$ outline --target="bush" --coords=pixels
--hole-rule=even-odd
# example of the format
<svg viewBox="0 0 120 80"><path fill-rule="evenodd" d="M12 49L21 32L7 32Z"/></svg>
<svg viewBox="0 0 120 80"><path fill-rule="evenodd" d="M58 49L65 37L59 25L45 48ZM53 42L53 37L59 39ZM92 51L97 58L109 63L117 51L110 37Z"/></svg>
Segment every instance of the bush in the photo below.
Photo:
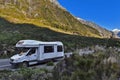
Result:
<svg viewBox="0 0 120 80"><path fill-rule="evenodd" d="M47 66L54 66L54 63L55 62L51 61L47 63Z"/></svg>

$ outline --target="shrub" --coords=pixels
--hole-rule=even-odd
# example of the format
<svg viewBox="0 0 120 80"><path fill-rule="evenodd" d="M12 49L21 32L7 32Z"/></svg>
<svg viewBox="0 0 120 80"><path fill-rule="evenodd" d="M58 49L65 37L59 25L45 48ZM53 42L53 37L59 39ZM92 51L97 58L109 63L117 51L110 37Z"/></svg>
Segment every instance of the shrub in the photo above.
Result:
<svg viewBox="0 0 120 80"><path fill-rule="evenodd" d="M47 66L53 66L55 64L53 63L55 62L51 61L47 63Z"/></svg>

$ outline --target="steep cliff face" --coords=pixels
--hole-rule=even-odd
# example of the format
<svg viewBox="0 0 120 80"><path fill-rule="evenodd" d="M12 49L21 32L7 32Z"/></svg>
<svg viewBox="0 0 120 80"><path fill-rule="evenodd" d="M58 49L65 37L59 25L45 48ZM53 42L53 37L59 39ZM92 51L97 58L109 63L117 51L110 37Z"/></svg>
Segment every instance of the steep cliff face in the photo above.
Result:
<svg viewBox="0 0 120 80"><path fill-rule="evenodd" d="M39 26L48 28L58 32L60 32L75 35L85 36L90 37L95 37L103 38L107 37L103 35L101 35L100 31L99 31L95 28L90 25L83 24L79 21L72 15L68 12L61 6L57 0L0 0L0 16L10 21L10 22L19 23L26 23L33 24ZM108 35L107 38L109 35L109 34L105 34Z"/></svg>

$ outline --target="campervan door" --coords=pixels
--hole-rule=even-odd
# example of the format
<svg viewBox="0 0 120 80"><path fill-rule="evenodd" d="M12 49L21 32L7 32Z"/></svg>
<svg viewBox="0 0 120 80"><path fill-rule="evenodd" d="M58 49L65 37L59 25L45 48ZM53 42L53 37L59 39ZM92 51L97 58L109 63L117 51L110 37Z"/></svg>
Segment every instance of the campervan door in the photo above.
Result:
<svg viewBox="0 0 120 80"><path fill-rule="evenodd" d="M41 58L40 56L41 59L39 60L51 59L56 57L56 46L58 45L54 44L44 44L46 45L41 45L40 50L41 48Z"/></svg>
<svg viewBox="0 0 120 80"><path fill-rule="evenodd" d="M39 52L38 56L38 60L42 61L45 60L51 59L60 58L64 57L64 53L63 44L60 42L54 42L52 43L48 43L40 44L39 47L38 51L39 49L38 54Z"/></svg>

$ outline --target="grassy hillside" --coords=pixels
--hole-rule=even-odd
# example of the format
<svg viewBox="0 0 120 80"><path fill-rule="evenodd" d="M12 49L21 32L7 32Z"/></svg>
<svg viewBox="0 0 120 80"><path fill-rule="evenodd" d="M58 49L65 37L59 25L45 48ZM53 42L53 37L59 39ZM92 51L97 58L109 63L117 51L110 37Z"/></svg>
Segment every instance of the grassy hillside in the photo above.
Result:
<svg viewBox="0 0 120 80"><path fill-rule="evenodd" d="M58 6L53 3L52 3L48 0L0 0L0 16L5 18L10 21L16 23L28 23L43 27L49 28L55 31L63 32L68 34L72 34L84 36L95 37L101 37L100 33L95 29L89 26L85 25L80 22L70 14L70 13L63 9L58 7ZM109 35L108 36L109 38Z"/></svg>
<svg viewBox="0 0 120 80"><path fill-rule="evenodd" d="M93 22L84 20L85 19L78 18L78 20L82 23L86 25L88 25L96 29L97 31L98 29L98 31L103 38L107 37L105 38L109 37L108 38L111 36L112 38L112 32L107 30L107 29L101 27L103 26L100 26Z"/></svg>
<svg viewBox="0 0 120 80"><path fill-rule="evenodd" d="M47 28L41 27L31 24L24 24L12 23L2 18L0 18L0 51L6 50L11 53L12 53L12 52L14 48L14 44L15 46L16 42L22 39L33 39L43 41L62 41L64 43L65 47L65 51L73 51L80 48L89 46L98 45L113 46L111 47L116 46L120 46L120 42L119 40L107 39L103 39L97 38L87 37L76 35L65 34L63 33L57 32Z"/></svg>

